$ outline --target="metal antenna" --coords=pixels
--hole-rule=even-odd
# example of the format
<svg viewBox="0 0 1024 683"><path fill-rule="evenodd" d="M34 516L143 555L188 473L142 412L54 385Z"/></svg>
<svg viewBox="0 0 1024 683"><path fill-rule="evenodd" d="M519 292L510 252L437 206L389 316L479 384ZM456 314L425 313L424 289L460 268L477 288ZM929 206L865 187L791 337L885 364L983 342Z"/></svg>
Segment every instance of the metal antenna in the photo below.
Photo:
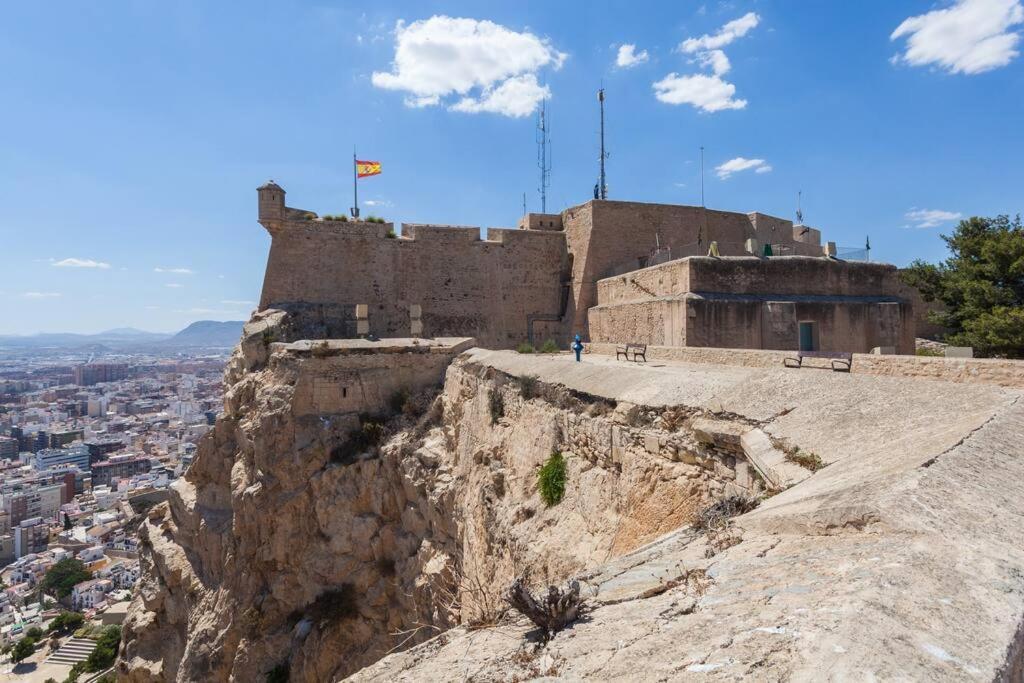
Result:
<svg viewBox="0 0 1024 683"><path fill-rule="evenodd" d="M541 213L546 213L546 196L547 190L550 185L551 157L549 148L550 144L548 123L546 117L546 100L542 100L537 129L537 137L538 151L537 164L540 171L540 182L539 191L541 199Z"/></svg>
<svg viewBox="0 0 1024 683"><path fill-rule="evenodd" d="M523 215L525 216L527 212L526 197L526 192L523 192L522 197L522 207Z"/></svg>
<svg viewBox="0 0 1024 683"><path fill-rule="evenodd" d="M598 193L600 199L607 200L607 190L605 166L605 161L608 157L605 148L604 103L605 99L603 87L598 90L598 95L600 110L600 168Z"/></svg>
<svg viewBox="0 0 1024 683"><path fill-rule="evenodd" d="M801 203L802 191L798 191L798 204L796 212L797 225L803 225L803 216L801 207Z"/></svg>

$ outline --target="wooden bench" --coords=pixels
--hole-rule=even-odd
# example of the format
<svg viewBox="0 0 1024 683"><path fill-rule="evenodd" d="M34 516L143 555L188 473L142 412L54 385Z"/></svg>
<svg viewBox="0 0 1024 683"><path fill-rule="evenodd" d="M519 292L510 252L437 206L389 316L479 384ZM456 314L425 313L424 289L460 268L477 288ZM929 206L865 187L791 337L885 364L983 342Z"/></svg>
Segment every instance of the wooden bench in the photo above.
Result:
<svg viewBox="0 0 1024 683"><path fill-rule="evenodd" d="M790 368L801 368L804 358L818 358L829 359L832 371L850 372L852 364L852 353L838 352L798 351L795 357L787 357L783 359L784 366Z"/></svg>
<svg viewBox="0 0 1024 683"><path fill-rule="evenodd" d="M630 353L632 353L632 360L636 362L638 358L643 358L644 362L647 362L646 355L647 344L641 344L629 343L625 345L616 347L616 359L618 360L620 356L625 358L626 360L630 360Z"/></svg>

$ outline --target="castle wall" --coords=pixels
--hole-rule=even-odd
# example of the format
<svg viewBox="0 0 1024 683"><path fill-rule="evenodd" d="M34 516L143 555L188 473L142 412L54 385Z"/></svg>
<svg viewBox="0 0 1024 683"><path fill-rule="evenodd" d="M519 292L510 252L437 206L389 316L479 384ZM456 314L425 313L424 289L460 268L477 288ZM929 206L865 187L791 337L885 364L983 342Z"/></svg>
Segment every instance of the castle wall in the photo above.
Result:
<svg viewBox="0 0 1024 683"><path fill-rule="evenodd" d="M569 209L562 214L568 248L573 257L572 270L573 295L571 325L572 331L586 331L588 325L587 310L597 304L597 282L603 278L645 267L657 247L665 248L673 259L706 254L711 241L716 241L723 257L744 255L746 239L754 238L760 241L785 244L794 254L821 255L821 248L817 243L818 231L810 231L795 241L792 222L761 214L748 214L713 210L700 207L594 200Z"/></svg>
<svg viewBox="0 0 1024 683"><path fill-rule="evenodd" d="M812 322L817 351L866 352L875 347L894 347L898 353L914 353L914 316L912 303L897 295L903 291L894 267L881 264L851 263L821 258L795 257L730 257L726 258L692 257L601 280L597 286L599 304L589 310L591 340L598 342L632 342L656 345L791 350L799 348L799 323Z"/></svg>
<svg viewBox="0 0 1024 683"><path fill-rule="evenodd" d="M562 273L565 263L565 240L561 232L491 229L483 241L477 228L406 225L403 237L387 237L391 224L302 221L282 221L267 227L273 239L259 308L297 306L317 308L337 336L355 336L355 305L368 303L370 333L381 337L410 336L410 304L422 306L423 337L454 336L475 336L482 345L501 348L513 346L527 339L530 318L557 316L560 310Z"/></svg>

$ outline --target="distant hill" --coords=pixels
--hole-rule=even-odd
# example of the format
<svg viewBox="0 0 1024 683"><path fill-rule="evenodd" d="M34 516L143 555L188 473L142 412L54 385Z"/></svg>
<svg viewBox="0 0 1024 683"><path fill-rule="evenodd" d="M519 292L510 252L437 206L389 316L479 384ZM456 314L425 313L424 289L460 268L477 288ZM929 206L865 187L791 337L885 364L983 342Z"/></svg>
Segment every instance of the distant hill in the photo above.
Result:
<svg viewBox="0 0 1024 683"><path fill-rule="evenodd" d="M23 336L0 336L0 347L15 349L31 349L54 348L74 350L89 350L98 352L155 349L166 349L180 347L233 347L240 339L243 321L197 321L175 334L165 334L149 332L128 327L111 329L97 334L45 333Z"/></svg>
<svg viewBox="0 0 1024 683"><path fill-rule="evenodd" d="M231 347L238 343L241 336L244 321L198 321L191 324L162 343L162 345L175 346L220 346Z"/></svg>

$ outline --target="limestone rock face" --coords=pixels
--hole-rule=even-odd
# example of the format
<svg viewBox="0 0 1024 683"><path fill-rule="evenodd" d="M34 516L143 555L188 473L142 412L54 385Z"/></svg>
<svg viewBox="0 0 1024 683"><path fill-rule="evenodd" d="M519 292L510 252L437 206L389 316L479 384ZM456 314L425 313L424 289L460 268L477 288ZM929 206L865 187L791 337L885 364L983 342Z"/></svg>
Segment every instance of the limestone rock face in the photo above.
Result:
<svg viewBox="0 0 1024 683"><path fill-rule="evenodd" d="M290 352L281 344L318 331L282 311L264 311L251 320L225 373L225 409L186 475L173 485L168 502L151 509L141 525L143 578L126 621L118 672L124 681L258 681L277 667L287 667L292 681L333 681L460 624L490 624L504 609L502 594L517 575L555 581L598 566L686 523L695 509L735 483L726 456L704 449L680 425L654 426L638 407L616 412L614 402L577 397L557 386L533 383L460 357L448 369L442 389L409 397L401 411L383 419L386 437L379 447L353 448L353 435L364 427L357 413L316 413L296 393L305 376L346 361ZM559 504L548 509L536 493L537 469L556 450L564 453L569 467L566 495Z"/></svg>

